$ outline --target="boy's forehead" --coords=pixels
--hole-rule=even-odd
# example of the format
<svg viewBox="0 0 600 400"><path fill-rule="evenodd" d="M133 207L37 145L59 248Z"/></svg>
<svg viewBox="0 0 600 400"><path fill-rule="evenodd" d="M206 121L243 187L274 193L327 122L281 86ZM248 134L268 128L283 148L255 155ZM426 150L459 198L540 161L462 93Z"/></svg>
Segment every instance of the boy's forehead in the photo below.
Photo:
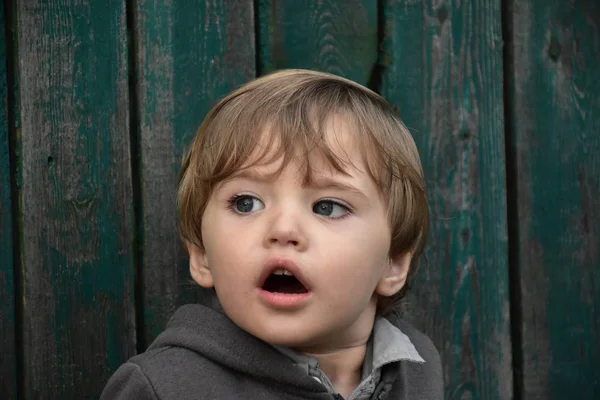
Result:
<svg viewBox="0 0 600 400"><path fill-rule="evenodd" d="M312 166L321 170L326 170L332 167L325 154L325 149L345 164L356 167L360 164L362 155L361 146L357 138L358 132L357 128L350 123L347 118L340 114L329 115L320 128L315 122L313 137L308 133L298 134L290 140L277 124L268 123L263 127L257 142L249 156L242 165L241 169L270 164L281 164L286 154L296 162L303 163L307 162Z"/></svg>

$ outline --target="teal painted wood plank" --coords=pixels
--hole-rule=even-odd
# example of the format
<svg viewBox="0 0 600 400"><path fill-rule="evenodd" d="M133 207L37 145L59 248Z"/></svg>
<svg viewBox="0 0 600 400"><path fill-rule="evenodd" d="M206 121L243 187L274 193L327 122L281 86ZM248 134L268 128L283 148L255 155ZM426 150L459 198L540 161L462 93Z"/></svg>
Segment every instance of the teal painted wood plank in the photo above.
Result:
<svg viewBox="0 0 600 400"><path fill-rule="evenodd" d="M427 257L407 298L404 315L432 337L443 358L446 399L512 399L511 345L509 315L509 293L503 107L503 82L500 1L473 0L451 3L426 0L384 1L384 39L380 61L382 69L382 93L398 110L417 141L429 187L432 227Z"/></svg>
<svg viewBox="0 0 600 400"><path fill-rule="evenodd" d="M518 383L524 400L577 398L583 400L600 398L600 262L600 5L595 1L578 0L567 2L556 0L513 0L509 14L509 33L511 61L510 100L512 116L510 150L514 156L515 202L515 220L518 238L515 242L516 259L518 263L521 319L517 323L522 335L520 348L522 356Z"/></svg>
<svg viewBox="0 0 600 400"><path fill-rule="evenodd" d="M365 85L371 81L377 57L378 31L377 0L358 0L344 1L334 0L314 1L306 0L294 1L272 0L258 0L259 39L259 72L264 75L275 70L287 68L303 68L319 70L343 76Z"/></svg>
<svg viewBox="0 0 600 400"><path fill-rule="evenodd" d="M7 48L8 42L5 35L6 25L4 7L0 7L0 322L0 391L3 398L8 400L17 399L17 367L15 333L15 297L16 289L14 275L14 267L13 246L14 240L12 210L13 205L10 170L10 154L8 122L9 111L8 106Z"/></svg>
<svg viewBox="0 0 600 400"><path fill-rule="evenodd" d="M180 241L177 229L176 197L178 174L184 149L190 143L205 115L216 102L235 88L255 77L254 17L252 0L229 1L226 5L220 2L143 0L138 2L135 11L136 62L137 66L137 92L139 103L140 170L142 207L141 240L144 290L143 301L144 314L143 347L151 342L163 328L176 307L182 303L198 301L201 297L201 288L191 280L186 253Z"/></svg>
<svg viewBox="0 0 600 400"><path fill-rule="evenodd" d="M21 206L23 296L24 398L64 399L97 398L113 370L135 353L135 325L133 297L133 216L129 138L127 48L125 2L121 0L51 1L17 1L18 57L20 101L22 183L19 198Z"/></svg>

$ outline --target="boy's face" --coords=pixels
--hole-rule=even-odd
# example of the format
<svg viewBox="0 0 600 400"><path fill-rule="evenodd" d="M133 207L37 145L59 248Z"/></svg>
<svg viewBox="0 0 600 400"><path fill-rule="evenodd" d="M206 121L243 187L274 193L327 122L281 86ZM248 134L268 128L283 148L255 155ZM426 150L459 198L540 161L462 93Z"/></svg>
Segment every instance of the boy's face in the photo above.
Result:
<svg viewBox="0 0 600 400"><path fill-rule="evenodd" d="M301 163L292 160L278 176L267 179L281 164L281 160L245 170L218 185L209 199L202 221L203 250L190 246L191 275L202 287L214 287L225 312L240 327L264 341L308 352L326 351L365 342L371 333L378 295L392 296L404 285L410 261L410 254L389 258L390 232L387 217L387 206L375 183L369 176L343 120L338 118L330 120L326 132L337 155L351 158L355 167L348 167L347 176L335 171L320 154L311 154L308 160L314 174L314 183L303 186L304 170ZM279 275L292 273L294 277Z"/></svg>

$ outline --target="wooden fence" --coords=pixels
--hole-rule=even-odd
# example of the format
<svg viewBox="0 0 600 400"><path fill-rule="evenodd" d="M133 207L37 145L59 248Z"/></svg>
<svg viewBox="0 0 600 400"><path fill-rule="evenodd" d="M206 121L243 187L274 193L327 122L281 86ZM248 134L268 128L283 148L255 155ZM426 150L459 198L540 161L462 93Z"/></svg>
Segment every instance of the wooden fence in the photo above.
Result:
<svg viewBox="0 0 600 400"><path fill-rule="evenodd" d="M178 304L197 301L199 291L188 283L187 263L177 235L174 197L180 157L206 112L219 98L248 80L277 69L295 67L319 69L342 75L375 89L393 103L414 134L424 161L431 197L433 231L425 265L407 301L406 317L431 336L443 356L446 399L600 399L600 3L595 0L207 0L5 0L0 18L0 399L63 399L96 398L113 370L152 341Z"/></svg>

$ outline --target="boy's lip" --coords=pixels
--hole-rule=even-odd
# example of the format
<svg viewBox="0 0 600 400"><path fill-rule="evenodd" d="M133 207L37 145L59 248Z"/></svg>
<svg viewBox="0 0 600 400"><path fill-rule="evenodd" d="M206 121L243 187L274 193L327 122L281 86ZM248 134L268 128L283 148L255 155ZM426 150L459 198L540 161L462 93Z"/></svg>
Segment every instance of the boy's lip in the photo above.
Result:
<svg viewBox="0 0 600 400"><path fill-rule="evenodd" d="M269 259L264 266L258 282L258 287L263 288L267 279L272 273L278 269L284 269L292 273L295 278L301 283L308 292L310 292L311 285L303 275L300 269L295 262L287 258L278 257Z"/></svg>

